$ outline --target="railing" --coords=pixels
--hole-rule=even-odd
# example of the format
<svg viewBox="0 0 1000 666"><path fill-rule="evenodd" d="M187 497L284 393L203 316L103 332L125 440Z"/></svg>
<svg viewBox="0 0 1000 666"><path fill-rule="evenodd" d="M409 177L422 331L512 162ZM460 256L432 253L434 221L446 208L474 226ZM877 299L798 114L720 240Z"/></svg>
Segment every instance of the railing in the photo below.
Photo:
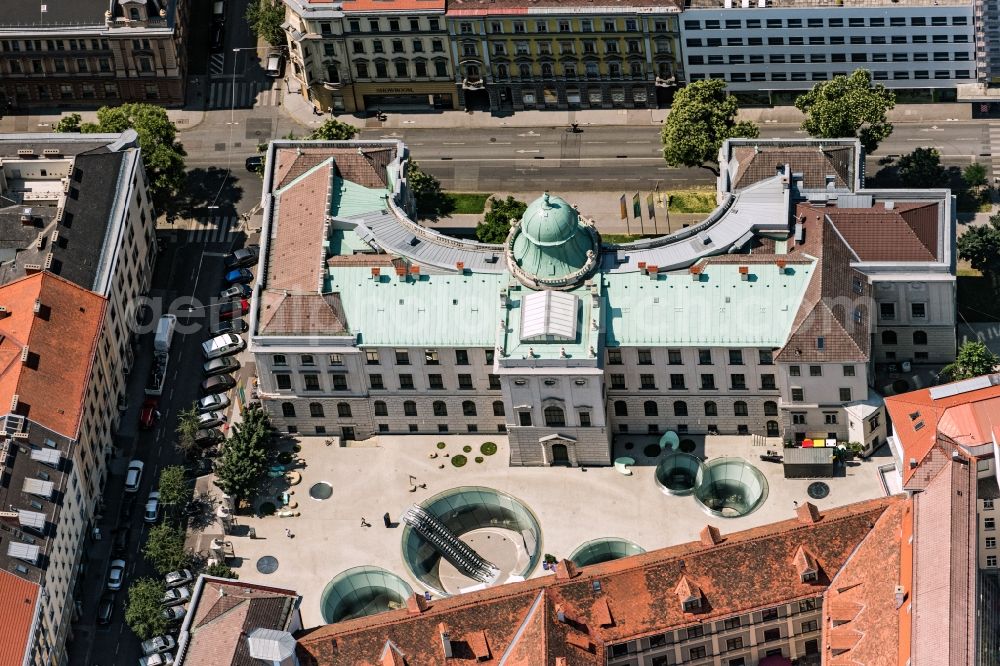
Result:
<svg viewBox="0 0 1000 666"><path fill-rule="evenodd" d="M481 583L489 584L495 581L499 574L499 569L494 565L482 557L460 539L438 519L421 507L413 505L403 514L402 520L433 546L438 553L465 575Z"/></svg>

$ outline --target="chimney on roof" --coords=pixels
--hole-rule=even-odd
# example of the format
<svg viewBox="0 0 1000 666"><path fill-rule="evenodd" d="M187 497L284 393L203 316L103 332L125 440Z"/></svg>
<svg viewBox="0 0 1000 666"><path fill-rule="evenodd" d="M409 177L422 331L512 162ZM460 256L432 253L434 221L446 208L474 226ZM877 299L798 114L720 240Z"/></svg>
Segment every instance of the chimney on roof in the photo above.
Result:
<svg viewBox="0 0 1000 666"><path fill-rule="evenodd" d="M700 540L703 545L709 547L719 544L724 540L719 529L711 525L707 525L700 531Z"/></svg>
<svg viewBox="0 0 1000 666"><path fill-rule="evenodd" d="M779 259L775 261L779 271L779 274L784 274L786 270L787 261L783 259Z"/></svg>
<svg viewBox="0 0 1000 666"><path fill-rule="evenodd" d="M556 564L556 580L568 580L576 577L579 573L575 565L571 560L563 559Z"/></svg>
<svg viewBox="0 0 1000 666"><path fill-rule="evenodd" d="M898 609L902 606L906 599L906 591L902 585L896 585L894 589L895 608Z"/></svg>
<svg viewBox="0 0 1000 666"><path fill-rule="evenodd" d="M909 465L910 469L915 469L917 466L917 462L916 458L910 458L909 461Z"/></svg>
<svg viewBox="0 0 1000 666"><path fill-rule="evenodd" d="M816 506L810 502L805 502L796 509L798 521L805 524L813 524L819 521L822 517Z"/></svg>
<svg viewBox="0 0 1000 666"><path fill-rule="evenodd" d="M0 319L6 318L6 317L10 316L10 312L6 306L0 306Z"/></svg>
<svg viewBox="0 0 1000 666"><path fill-rule="evenodd" d="M654 265L648 265L647 268L648 274L651 279L656 280L658 276L658 266Z"/></svg>
<svg viewBox="0 0 1000 666"><path fill-rule="evenodd" d="M446 625L443 622L438 624L439 634L445 658L453 658L453 648L449 633Z"/></svg>
<svg viewBox="0 0 1000 666"><path fill-rule="evenodd" d="M638 262L638 267L640 271L643 275L647 274L647 262L643 261L639 261L641 262Z"/></svg>
<svg viewBox="0 0 1000 666"><path fill-rule="evenodd" d="M456 263L456 270L459 274L464 275L465 269L465 267L464 262L460 261Z"/></svg>
<svg viewBox="0 0 1000 666"><path fill-rule="evenodd" d="M373 280L378 281L380 278L380 268L378 267L371 267L371 276Z"/></svg>
<svg viewBox="0 0 1000 666"><path fill-rule="evenodd" d="M35 299L33 309L34 314L39 314L41 310L42 305L40 299Z"/></svg>
<svg viewBox="0 0 1000 666"><path fill-rule="evenodd" d="M749 266L739 266L739 272L741 280L745 281L749 281Z"/></svg>
<svg viewBox="0 0 1000 666"><path fill-rule="evenodd" d="M693 281L700 282L700 276L702 272L702 268L696 265L690 267L690 273Z"/></svg>
<svg viewBox="0 0 1000 666"><path fill-rule="evenodd" d="M414 276L414 279L418 279L420 272L420 265L414 264L409 267L409 271L412 276Z"/></svg>
<svg viewBox="0 0 1000 666"><path fill-rule="evenodd" d="M415 593L408 597L406 603L407 609L410 614L419 614L425 611L428 607L427 600L423 594Z"/></svg>
<svg viewBox="0 0 1000 666"><path fill-rule="evenodd" d="M407 274L406 267L402 266L398 266L395 268L398 281L403 282L407 281Z"/></svg>

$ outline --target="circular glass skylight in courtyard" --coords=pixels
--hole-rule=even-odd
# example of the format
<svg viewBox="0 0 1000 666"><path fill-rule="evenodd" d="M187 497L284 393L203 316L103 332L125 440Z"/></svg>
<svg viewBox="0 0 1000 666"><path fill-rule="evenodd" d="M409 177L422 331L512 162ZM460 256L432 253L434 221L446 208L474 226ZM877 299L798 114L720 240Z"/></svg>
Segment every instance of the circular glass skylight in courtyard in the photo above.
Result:
<svg viewBox="0 0 1000 666"><path fill-rule="evenodd" d="M402 550L403 558L412 575L429 590L445 596L486 586L527 578L538 564L541 552L541 532L537 520L528 507L519 500L505 493L485 487L459 487L442 492L407 510L403 516Z"/></svg>
<svg viewBox="0 0 1000 666"><path fill-rule="evenodd" d="M690 495L702 480L704 472L702 462L696 457L686 453L676 452L666 456L658 463L654 473L654 478L658 486L665 494L674 495Z"/></svg>
<svg viewBox="0 0 1000 666"><path fill-rule="evenodd" d="M339 574L326 585L321 597L321 611L325 623L332 623L375 614L405 606L407 598L413 593L412 588L400 577L384 569L370 566L362 566L349 569Z"/></svg>
<svg viewBox="0 0 1000 666"><path fill-rule="evenodd" d="M618 538L600 538L583 543L571 554L569 559L578 566L586 566L619 559L630 556L645 553L644 549L630 541Z"/></svg>
<svg viewBox="0 0 1000 666"><path fill-rule="evenodd" d="M768 486L764 475L755 467L742 458L724 457L704 463L702 479L695 489L695 498L705 511L712 515L729 518L743 516L752 512L764 502L767 496Z"/></svg>

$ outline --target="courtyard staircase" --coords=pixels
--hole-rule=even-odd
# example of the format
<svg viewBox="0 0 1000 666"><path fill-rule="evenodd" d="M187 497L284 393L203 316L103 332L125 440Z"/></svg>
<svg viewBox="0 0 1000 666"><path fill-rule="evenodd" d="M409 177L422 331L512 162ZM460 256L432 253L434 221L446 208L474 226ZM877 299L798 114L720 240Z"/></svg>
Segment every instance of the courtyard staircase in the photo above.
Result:
<svg viewBox="0 0 1000 666"><path fill-rule="evenodd" d="M483 584L492 584L500 573L497 567L482 557L468 545L460 540L444 523L421 507L414 505L407 509L402 516L402 520L419 534L444 558L464 575Z"/></svg>

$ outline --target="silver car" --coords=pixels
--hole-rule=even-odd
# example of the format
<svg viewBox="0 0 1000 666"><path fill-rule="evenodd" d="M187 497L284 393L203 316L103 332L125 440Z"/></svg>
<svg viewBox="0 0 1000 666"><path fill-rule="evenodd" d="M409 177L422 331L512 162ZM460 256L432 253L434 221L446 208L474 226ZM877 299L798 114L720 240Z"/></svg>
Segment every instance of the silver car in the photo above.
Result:
<svg viewBox="0 0 1000 666"><path fill-rule="evenodd" d="M198 425L199 429L208 429L222 424L225 420L225 416L222 412L216 411L201 413L198 418Z"/></svg>
<svg viewBox="0 0 1000 666"><path fill-rule="evenodd" d="M149 655L162 653L172 651L177 645L175 638L169 635L161 635L143 642L141 645L144 655Z"/></svg>
<svg viewBox="0 0 1000 666"><path fill-rule="evenodd" d="M212 394L201 398L197 403L197 410L202 413L222 410L230 405L230 400L228 396L224 394Z"/></svg>

